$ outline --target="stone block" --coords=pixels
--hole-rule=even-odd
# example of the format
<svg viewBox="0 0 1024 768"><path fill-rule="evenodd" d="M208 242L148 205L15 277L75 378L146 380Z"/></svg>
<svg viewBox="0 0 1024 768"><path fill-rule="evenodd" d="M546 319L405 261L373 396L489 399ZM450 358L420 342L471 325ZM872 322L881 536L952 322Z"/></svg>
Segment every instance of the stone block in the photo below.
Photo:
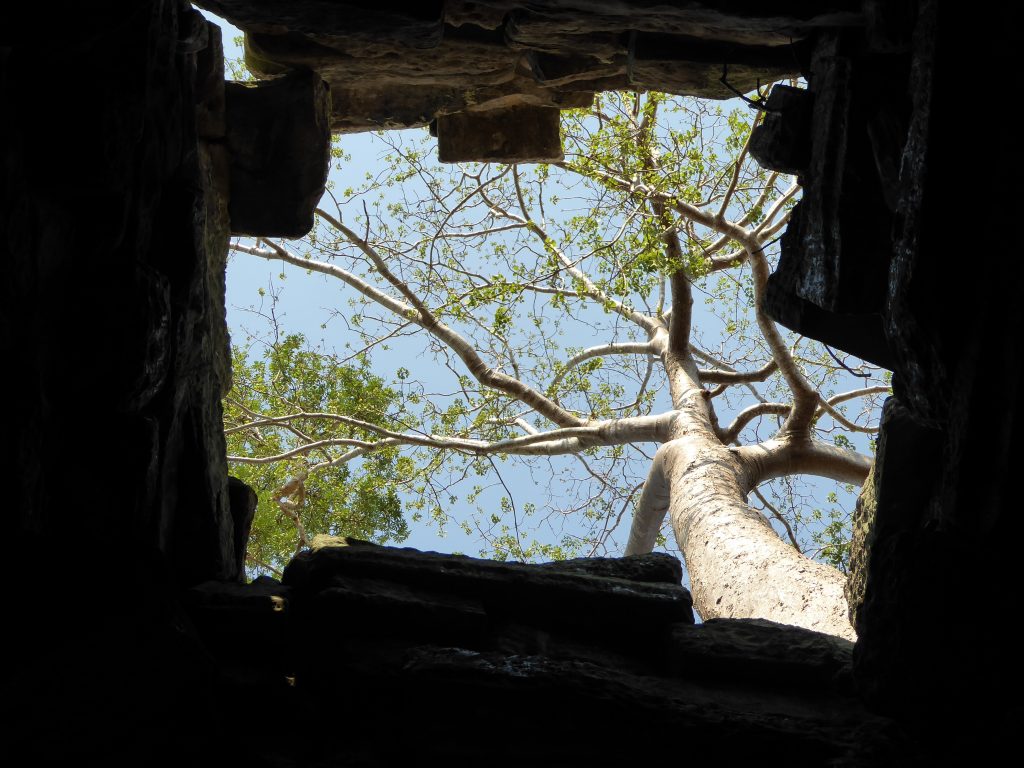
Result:
<svg viewBox="0 0 1024 768"><path fill-rule="evenodd" d="M257 495L253 489L245 483L237 478L228 476L228 500L233 526L233 540L238 580L245 580L245 562L247 545L256 511L258 500Z"/></svg>
<svg viewBox="0 0 1024 768"><path fill-rule="evenodd" d="M438 153L440 162L492 162L519 163L558 162L563 159L560 135L560 111L555 108L518 105L513 107L476 112L467 111L439 116L437 120Z"/></svg>
<svg viewBox="0 0 1024 768"><path fill-rule="evenodd" d="M778 84L773 87L766 104L766 114L762 123L753 130L750 142L750 155L764 168L798 176L804 173L810 164L811 148L811 124L813 97L806 89Z"/></svg>
<svg viewBox="0 0 1024 768"><path fill-rule="evenodd" d="M313 212L325 189L330 159L330 99L328 86L315 74L306 71L259 83L227 83L225 91L227 119L227 142L230 158L230 196L229 211L232 234L297 238L309 232L313 225Z"/></svg>

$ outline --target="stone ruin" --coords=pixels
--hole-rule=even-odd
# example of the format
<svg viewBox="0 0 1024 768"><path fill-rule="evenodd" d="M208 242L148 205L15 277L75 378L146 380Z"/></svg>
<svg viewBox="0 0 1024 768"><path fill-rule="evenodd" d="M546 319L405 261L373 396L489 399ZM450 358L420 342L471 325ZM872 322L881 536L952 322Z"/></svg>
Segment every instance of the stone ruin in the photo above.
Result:
<svg viewBox="0 0 1024 768"><path fill-rule="evenodd" d="M339 1L209 0L200 4L245 29L249 64L269 79L257 85L225 84L219 31L183 0L141 0L61 7L28 6L0 30L0 178L0 347L13 391L4 441L10 570L8 750L26 764L365 765L462 760L490 764L585 764L673 754L680 760L833 766L1002 764L1020 721L1022 670L1012 618L1022 529L1012 456L1024 386L1024 279L1013 250L1012 122L995 113L1005 104L1017 13L1007 4L899 0L826 3L620 0ZM774 317L791 328L894 370L894 395L886 404L875 468L858 507L851 595L859 641L855 644L758 620L695 623L675 561L657 556L526 566L341 542L296 557L281 580L242 584L244 548L255 501L252 491L227 476L218 400L231 382L222 283L229 234L302 235L325 182L330 131L431 124L445 159L549 159L557 156L557 110L586 105L597 91L624 87L726 97L738 91L789 73L807 78L807 89L775 88L754 144L761 164L800 175L805 192L787 232L767 300ZM532 130L503 132L511 112Z"/></svg>

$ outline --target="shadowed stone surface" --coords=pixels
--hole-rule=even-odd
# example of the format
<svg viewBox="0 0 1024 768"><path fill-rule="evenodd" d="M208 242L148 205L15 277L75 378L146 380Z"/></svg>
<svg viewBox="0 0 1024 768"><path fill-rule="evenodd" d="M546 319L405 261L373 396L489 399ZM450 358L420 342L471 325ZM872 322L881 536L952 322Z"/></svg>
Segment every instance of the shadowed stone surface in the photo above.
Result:
<svg viewBox="0 0 1024 768"><path fill-rule="evenodd" d="M253 489L237 478L229 476L228 481L229 505L233 526L233 542L236 561L240 564L244 564L248 542L258 503L257 495ZM240 572L239 579L244 579L244 572Z"/></svg>
<svg viewBox="0 0 1024 768"><path fill-rule="evenodd" d="M300 238L313 228L314 210L325 190L330 161L330 94L327 85L313 73L303 72L260 83L228 83L226 90L227 143L230 159L230 221L232 234Z"/></svg>
<svg viewBox="0 0 1024 768"><path fill-rule="evenodd" d="M424 604L423 613L465 614L469 622L483 610L493 620L512 620L507 615L490 613L485 606L515 605L519 620L534 620L557 626L570 633L615 636L629 631L629 627L693 621L691 596L681 585L628 579L615 575L614 567L600 575L514 563L508 563L357 543L353 546L329 546L297 556L286 568L282 582L301 593L319 595L318 599L358 602L370 585L382 595L382 602Z"/></svg>
<svg viewBox="0 0 1024 768"><path fill-rule="evenodd" d="M674 627L672 635L672 663L677 675L703 678L721 685L729 681L742 682L752 676L766 684L773 683L782 690L799 687L818 688L823 692L838 690L851 693L850 666L854 644L841 638L760 619L713 619L700 625Z"/></svg>
<svg viewBox="0 0 1024 768"><path fill-rule="evenodd" d="M1012 259L1003 258L1005 232L998 227L975 232L966 242L956 235L970 229L972 205L962 168L971 167L969 189L984 190L986 220L1015 221L1017 198L1005 164L968 161L973 140L1009 149L1016 140L1016 130L1002 120L978 120L978 139L963 121L966 112L950 94L969 93L973 104L999 98L999 79L970 79L961 67L964 61L986 61L990 72L1013 65L1019 47L1011 40L1020 24L1019 9L990 4L971 8L927 0L915 3L865 2L866 35L824 35L815 42L808 91L814 101L809 162L801 174L805 190L784 238L779 267L768 283L768 312L789 327L892 369L894 395L885 406L872 487L864 491L858 511L848 590L859 636L854 655L854 680L869 705L900 718L924 744L939 745L930 759L936 765L999 764L1021 718L1018 693L1024 683L1017 633L1005 623L1015 612L1024 524L1019 508L1019 442L1024 375L1022 274Z"/></svg>
<svg viewBox="0 0 1024 768"><path fill-rule="evenodd" d="M615 558L599 557L571 559L540 564L541 568L556 571L572 572L589 575L621 578L639 582L651 582L677 585L681 583L683 574L680 560L664 553L649 553L642 555L633 555Z"/></svg>
<svg viewBox="0 0 1024 768"><path fill-rule="evenodd" d="M879 109L901 116L909 107L906 92L886 84L886 78L906 66L905 56L890 63L890 68L880 72L874 56L858 39L831 33L821 35L815 42L808 77L811 89L803 95L783 87L767 106L783 111L769 114L755 136L753 151L775 169L797 171L804 189L783 238L778 268L768 280L765 303L774 318L794 331L824 341L890 370L894 364L882 320L888 274L892 213L885 203L869 136L863 125L866 116Z"/></svg>
<svg viewBox="0 0 1024 768"><path fill-rule="evenodd" d="M749 148L751 156L763 167L785 173L799 176L807 171L811 160L811 127L813 96L805 89L776 83L772 88L765 105L766 112L764 118L752 131Z"/></svg>
<svg viewBox="0 0 1024 768"><path fill-rule="evenodd" d="M413 760L474 760L486 753L488 765L580 764L585 760L625 760L653 752L666 735L686 740L688 756L730 765L754 759L800 765L910 764L914 755L892 722L867 713L853 695L849 677L851 644L819 633L764 621L716 621L694 626L688 592L679 586L680 564L666 554L527 565L376 546L354 540L320 540L320 548L300 555L287 568L282 586L267 578L249 587L208 583L191 591L191 606L208 646L223 657L225 698L292 679L287 695L295 715L279 719L280 735L290 743L291 728L314 732L343 721L348 739L317 739L278 757L281 764L392 764ZM242 633L265 639L272 653L230 651L244 639ZM495 750L493 741L511 725L525 736ZM618 736L605 739L593 726L606 721ZM402 738L393 738L394 723L402 723Z"/></svg>
<svg viewBox="0 0 1024 768"><path fill-rule="evenodd" d="M511 130L503 124L510 109L565 109L589 105L595 92L614 89L649 90L724 99L799 72L809 50L804 42L823 29L860 28L865 22L858 3L839 0L824 4L778 1L766 4L719 2L677 4L645 1L484 0L478 3L459 0L394 5L386 3L266 0L203 0L201 4L246 31L246 63L261 78L310 69L329 83L333 97L331 129L340 132L423 126L438 120L442 160L529 162L560 158L556 131ZM494 125L502 140L486 140Z"/></svg>
<svg viewBox="0 0 1024 768"><path fill-rule="evenodd" d="M560 162L563 158L559 129L560 125L559 109L548 107L518 106L504 109L494 109L483 112L467 111L437 117L438 159L442 162L496 161L507 162Z"/></svg>
<svg viewBox="0 0 1024 768"><path fill-rule="evenodd" d="M199 746L212 731L209 715L212 663L177 600L181 589L206 580L236 580L242 575L229 496L220 399L231 383L224 301L224 275L228 238L223 109L223 58L219 30L183 1L22 6L0 28L0 250L0 349L14 406L4 428L3 464L10 473L4 504L11 550L8 566L18 577L7 638L15 663L2 704L9 753L34 765L146 764L160 748L162 759L198 764Z"/></svg>

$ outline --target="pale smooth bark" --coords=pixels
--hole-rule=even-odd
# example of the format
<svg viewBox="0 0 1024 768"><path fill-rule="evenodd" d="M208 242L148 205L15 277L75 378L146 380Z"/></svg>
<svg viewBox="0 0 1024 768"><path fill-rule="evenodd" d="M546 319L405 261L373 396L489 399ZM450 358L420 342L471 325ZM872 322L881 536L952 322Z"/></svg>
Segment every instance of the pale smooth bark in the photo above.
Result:
<svg viewBox="0 0 1024 768"><path fill-rule="evenodd" d="M758 469L743 453L725 447L709 429L695 429L660 446L642 494L626 552L632 554L651 551L663 518L667 513L689 571L696 610L705 619L720 617L758 617L824 632L853 640L855 635L849 623L843 591L844 577L836 569L814 562L783 541L758 512L745 503Z"/></svg>
<svg viewBox="0 0 1024 768"><path fill-rule="evenodd" d="M764 618L787 624L793 624L853 640L855 635L848 618L843 575L835 569L810 560L782 541L761 515L746 504L741 481L746 472L742 461L707 434L666 444L661 450L666 452L664 476L670 489L669 516L690 572L695 608L704 619L722 616Z"/></svg>

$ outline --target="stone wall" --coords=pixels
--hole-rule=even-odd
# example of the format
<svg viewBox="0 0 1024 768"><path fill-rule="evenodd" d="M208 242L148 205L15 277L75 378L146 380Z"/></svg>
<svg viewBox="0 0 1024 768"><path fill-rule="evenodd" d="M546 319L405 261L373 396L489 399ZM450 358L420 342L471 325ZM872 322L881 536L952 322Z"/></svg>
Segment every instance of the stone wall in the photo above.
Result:
<svg viewBox="0 0 1024 768"><path fill-rule="evenodd" d="M204 685L204 655L177 606L177 589L202 581L239 579L241 566L230 502L219 399L231 383L223 285L228 232L223 167L223 75L219 30L180 0L150 0L55 9L37 4L20 9L21 24L5 23L0 31L0 154L0 264L0 353L9 390L4 449L8 575L15 583L8 626L14 689L5 699L14 755L24 746L35 764L59 763L74 754L135 755L157 743L180 744L179 730L202 720L201 708L187 709Z"/></svg>
<svg viewBox="0 0 1024 768"><path fill-rule="evenodd" d="M222 722L272 731L273 738L238 740L234 759L280 766L441 764L453 761L501 766L622 764L657 758L674 749L681 759L724 765L868 766L914 764L919 754L892 720L869 713L854 694L849 641L761 620L717 620L694 625L689 592L680 586L681 566L673 557L659 554L532 565L504 563L340 540L300 555L287 567L281 584L266 578L246 587L207 582L188 593L191 614L221 670L218 700L226 704ZM258 721L238 717L247 702L265 702L277 708Z"/></svg>
<svg viewBox="0 0 1024 768"><path fill-rule="evenodd" d="M1015 192L1007 158L1016 142L1013 127L982 105L1000 105L1001 78L982 76L966 62L986 62L986 72L1006 71L1014 57L1015 12L993 4L967 11L962 5L924 0L918 3L864 3L869 22L864 35L821 36L815 45L807 91L790 95L766 121L759 156L765 164L797 170L805 193L784 238L780 266L769 282L769 308L778 320L800 332L892 368L894 396L886 404L872 486L862 494L851 583L859 640L855 654L855 678L868 703L911 724L923 742L944 745L933 760L953 764L995 764L1021 715L1017 694L1024 680L1012 623L1024 522L1017 511L1015 444L1021 424L1021 398L1024 391L1024 275L1002 225L1016 219Z"/></svg>

